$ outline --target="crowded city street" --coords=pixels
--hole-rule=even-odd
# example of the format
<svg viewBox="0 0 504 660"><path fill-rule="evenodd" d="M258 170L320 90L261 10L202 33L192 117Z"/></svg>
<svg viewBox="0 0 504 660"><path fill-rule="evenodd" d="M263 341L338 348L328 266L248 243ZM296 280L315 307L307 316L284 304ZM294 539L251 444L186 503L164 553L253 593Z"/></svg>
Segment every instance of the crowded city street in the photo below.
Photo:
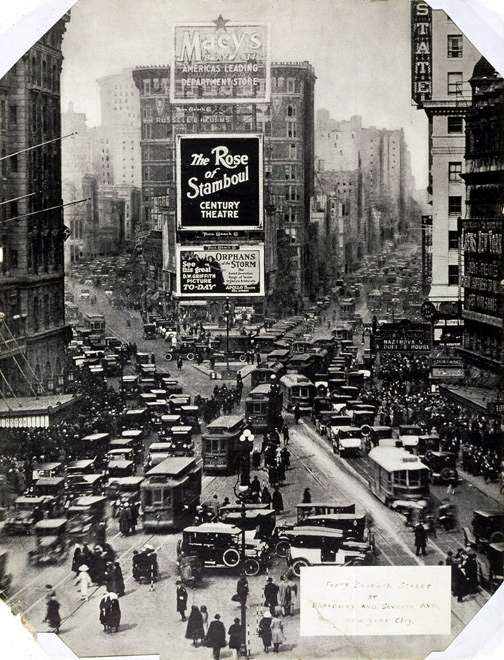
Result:
<svg viewBox="0 0 504 660"><path fill-rule="evenodd" d="M0 76L0 599L41 643L47 637L83 658L152 654L164 660L284 657L395 660L422 658L455 644L493 608L504 579L504 159L504 79L446 13L420 0L263 2L175 3L78 0Z"/></svg>
<svg viewBox="0 0 504 660"><path fill-rule="evenodd" d="M9 568L13 576L8 603L37 629L46 630L47 591L54 591L60 606L61 623L59 634L80 656L98 652L115 653L122 648L133 654L158 649L165 628L174 633L162 658L173 657L174 652L196 656L202 652L188 644L185 627L177 610L177 584L181 574L177 554L180 532L142 529L142 525L124 532L120 514L114 513L110 501L106 506L104 539L113 550L111 559L119 564L122 576L120 637L107 637L99 625L100 601L116 582L106 576L98 585L94 575L83 599L72 545L67 560L45 568L27 565L26 557L34 547L33 536L4 536L3 545L10 551ZM368 489L369 461L364 450L350 457L335 452L319 429L316 413L297 416L295 411L282 413L288 436L287 442L282 431L282 443L289 456L285 477L280 483L281 505L276 507L276 526L296 522L296 507L301 501L351 503L366 515L373 540L370 556L373 565L437 564L467 550L463 529L470 529L473 511L494 509L499 499L498 485L461 471L450 501L458 511L457 528L445 530L436 523L437 530L427 535L426 555L415 553L415 530L406 525L408 517L383 505ZM238 378L243 384L239 402L232 402L231 414L246 416L245 404L250 394L252 377L258 365L237 361L229 362L238 375L231 380L214 379L228 365L216 363L212 371L210 361L184 360L179 370L176 360L167 360L167 341L157 331L153 338L145 338L142 314L132 309L113 309L102 287L91 287L89 297L79 301L80 283L68 278L68 295L78 301L81 315L103 314L107 336L112 336L124 345L134 345L165 376L174 376L191 401L216 398L216 387L234 389ZM383 427L385 422L398 430L402 423L417 424L433 435L454 420L453 407L426 393L425 401L408 395L391 371L384 378L365 385L360 395L363 402L372 401L375 407L371 426ZM232 599L238 574L224 566L206 569L202 579L187 586L187 607L206 605L211 616L218 611L227 626L241 609ZM261 656L261 639L256 635L264 606L264 587L268 575L277 583L289 572L285 559L276 556L265 572L248 578L247 637L251 654ZM489 597L489 585L484 578L490 570L483 554L479 556L480 574L478 589L459 602L454 595L452 635L456 635ZM332 639L311 643L310 638L300 638L297 624L299 611L296 607L284 622L285 649L295 649L296 654L311 656L316 649L319 657L330 657L336 648ZM236 501L236 475L203 475L201 502L215 508ZM320 315L309 321L312 339L322 338L343 324L339 302L333 300ZM155 580L139 581L134 578L134 557L147 548L157 556L158 573ZM105 378L111 402L119 400L121 410L121 381L136 374L132 358L122 365L122 375ZM261 491L265 487L274 492L270 474L264 464L265 454L256 463L252 455L250 481L257 475ZM436 510L447 498L447 485L438 483L430 486L430 501ZM358 347L355 361L364 359L363 331L357 327L352 340ZM161 439L154 426L144 437L143 452L147 457L150 445ZM193 436L195 455L201 455L205 424L200 418L201 430ZM106 431L100 410L95 408L96 420L87 420L93 432ZM418 642L420 649L446 645L446 640L427 637ZM360 652L359 644L349 639L344 653ZM91 400L93 376L88 374L89 381L81 385ZM365 303L359 307L364 320L371 315ZM370 638L365 641L377 648L383 640ZM406 647L397 644L397 657L403 657ZM259 453L262 443L257 436L252 443ZM414 260L413 248L405 252ZM212 328L213 333L222 332L222 328ZM389 420L394 409L397 419ZM451 433L460 442L457 431Z"/></svg>

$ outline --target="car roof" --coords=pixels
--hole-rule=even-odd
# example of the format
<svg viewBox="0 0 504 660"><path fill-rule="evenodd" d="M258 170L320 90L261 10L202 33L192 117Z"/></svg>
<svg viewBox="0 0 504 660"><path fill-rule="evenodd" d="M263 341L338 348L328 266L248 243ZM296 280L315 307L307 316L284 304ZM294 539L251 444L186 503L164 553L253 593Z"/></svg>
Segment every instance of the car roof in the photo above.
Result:
<svg viewBox="0 0 504 660"><path fill-rule="evenodd" d="M203 524L195 526L186 527L183 531L186 532L209 533L221 534L236 535L241 533L241 530L236 526L224 523L203 523Z"/></svg>

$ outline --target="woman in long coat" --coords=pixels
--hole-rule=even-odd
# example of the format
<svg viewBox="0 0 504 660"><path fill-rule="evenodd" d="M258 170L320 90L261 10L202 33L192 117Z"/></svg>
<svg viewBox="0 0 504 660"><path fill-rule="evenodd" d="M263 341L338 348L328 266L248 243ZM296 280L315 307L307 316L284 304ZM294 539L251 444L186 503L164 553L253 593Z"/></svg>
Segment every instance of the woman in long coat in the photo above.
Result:
<svg viewBox="0 0 504 660"><path fill-rule="evenodd" d="M216 614L214 618L210 623L205 640L205 645L213 650L213 656L215 660L219 660L220 656L220 650L226 646L226 631L224 625L220 620L220 615Z"/></svg>
<svg viewBox="0 0 504 660"><path fill-rule="evenodd" d="M228 631L229 639L229 648L236 650L236 656L238 659L240 650L242 638L242 628L239 618L235 618L233 623L230 627Z"/></svg>
<svg viewBox="0 0 504 660"><path fill-rule="evenodd" d="M58 634L61 623L61 617L59 613L59 608L60 606L54 595L51 595L47 603L47 607L46 616L44 621L48 622L50 627L54 629L55 633Z"/></svg>
<svg viewBox="0 0 504 660"><path fill-rule="evenodd" d="M114 567L116 587L115 591L119 597L124 596L125 592L125 587L124 580L121 568L119 562L115 562Z"/></svg>
<svg viewBox="0 0 504 660"><path fill-rule="evenodd" d="M272 639L271 624L272 619L270 611L267 609L265 609L262 617L259 622L258 629L258 634L261 638L263 643L264 650L267 654L272 643Z"/></svg>
<svg viewBox="0 0 504 660"><path fill-rule="evenodd" d="M283 624L281 618L277 616L274 616L271 621L271 627L272 641L274 649L274 652L278 653L280 644L282 644L284 640L283 628Z"/></svg>
<svg viewBox="0 0 504 660"><path fill-rule="evenodd" d="M112 592L109 595L109 600L110 600L107 617L109 626L111 630L111 632L113 628L115 632L117 632L120 624L121 618L121 612L118 597L116 593Z"/></svg>
<svg viewBox="0 0 504 660"><path fill-rule="evenodd" d="M89 593L88 591L90 586L92 585L92 581L89 575L88 568L86 564L82 564L79 568L79 572L76 580L76 584L78 584L81 596L81 600L88 601Z"/></svg>
<svg viewBox="0 0 504 660"><path fill-rule="evenodd" d="M275 510L277 514L283 511L283 499L278 487L275 487L275 488L272 499L272 505Z"/></svg>
<svg viewBox="0 0 504 660"><path fill-rule="evenodd" d="M99 605L99 618L100 622L103 626L104 632L110 632L109 616L110 600L110 593L105 593L102 598Z"/></svg>
<svg viewBox="0 0 504 660"><path fill-rule="evenodd" d="M198 646L198 640L204 639L205 635L203 624L203 617L199 609L196 605L193 605L189 614L185 635L186 639L191 639L194 646Z"/></svg>

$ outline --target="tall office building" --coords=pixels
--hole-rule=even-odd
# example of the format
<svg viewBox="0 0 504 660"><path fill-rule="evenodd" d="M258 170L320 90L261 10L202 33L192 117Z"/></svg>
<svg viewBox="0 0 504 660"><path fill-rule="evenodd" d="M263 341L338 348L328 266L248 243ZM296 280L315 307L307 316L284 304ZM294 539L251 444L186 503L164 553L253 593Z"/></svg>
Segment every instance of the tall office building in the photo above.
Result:
<svg viewBox="0 0 504 660"><path fill-rule="evenodd" d="M100 184L129 184L139 187L141 183L140 130L140 111L139 94L132 77L131 69L125 69L121 73L110 75L97 80L100 90L101 116L101 125L94 129L94 157Z"/></svg>
<svg viewBox="0 0 504 660"><path fill-rule="evenodd" d="M294 297L306 296L312 292L309 241L310 198L313 190L314 148L314 92L315 76L313 68L308 62L278 62L271 65L271 100L269 104L210 105L178 106L169 104L169 68L161 66L139 67L134 70L133 77L140 93L141 111L142 178L143 248L145 261L158 272L154 277L160 283L163 270L166 288L173 291L175 272L175 209L176 193L175 170L175 146L177 134L218 132L227 133L261 133L264 137L265 197L265 275L267 296L273 297L276 291L288 286ZM155 259L156 243L162 244L163 260Z"/></svg>
<svg viewBox="0 0 504 660"><path fill-rule="evenodd" d="M459 218L464 218L466 214L464 174L465 128L465 116L471 104L471 88L469 82L474 67L481 55L444 11L431 9L425 1L413 0L411 7L412 31L412 98L418 108L426 113L428 121L429 171L428 190L433 217L424 219L424 231L432 232L430 288L428 298L436 307L441 315L453 320L458 319L463 295L463 263L459 247L460 233ZM424 258L426 264L431 259Z"/></svg>
<svg viewBox="0 0 504 660"><path fill-rule="evenodd" d="M2 315L0 325L0 387L3 394L31 394L54 389L64 370L63 358L67 333L64 314L64 277L63 248L65 233L63 222L61 179L61 142L53 139L61 137L60 96L60 78L62 62L61 44L69 16L68 13L34 44L0 81L0 135L2 156L12 155L1 162L0 193L1 201L13 201L0 207L0 311ZM28 152L22 150L41 144Z"/></svg>

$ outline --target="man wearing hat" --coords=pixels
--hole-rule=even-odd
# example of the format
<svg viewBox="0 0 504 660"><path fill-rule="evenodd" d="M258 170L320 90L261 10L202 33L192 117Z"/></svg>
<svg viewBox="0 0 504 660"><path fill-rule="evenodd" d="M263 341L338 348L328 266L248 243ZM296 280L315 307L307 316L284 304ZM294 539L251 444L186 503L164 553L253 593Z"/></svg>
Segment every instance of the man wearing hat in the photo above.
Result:
<svg viewBox="0 0 504 660"><path fill-rule="evenodd" d="M215 614L214 620L210 622L205 641L205 646L212 648L213 657L215 660L219 660L221 649L226 646L226 632L224 624L220 620L220 614Z"/></svg>
<svg viewBox="0 0 504 660"><path fill-rule="evenodd" d="M185 612L187 608L187 602L188 596L187 591L181 580L177 580L176 584L177 586L176 592L177 608L177 612L180 613L182 622L186 620Z"/></svg>
<svg viewBox="0 0 504 660"><path fill-rule="evenodd" d="M278 598L279 586L274 583L272 578L268 576L267 582L264 588L265 606L270 608L272 616L274 615L276 606L278 605Z"/></svg>

